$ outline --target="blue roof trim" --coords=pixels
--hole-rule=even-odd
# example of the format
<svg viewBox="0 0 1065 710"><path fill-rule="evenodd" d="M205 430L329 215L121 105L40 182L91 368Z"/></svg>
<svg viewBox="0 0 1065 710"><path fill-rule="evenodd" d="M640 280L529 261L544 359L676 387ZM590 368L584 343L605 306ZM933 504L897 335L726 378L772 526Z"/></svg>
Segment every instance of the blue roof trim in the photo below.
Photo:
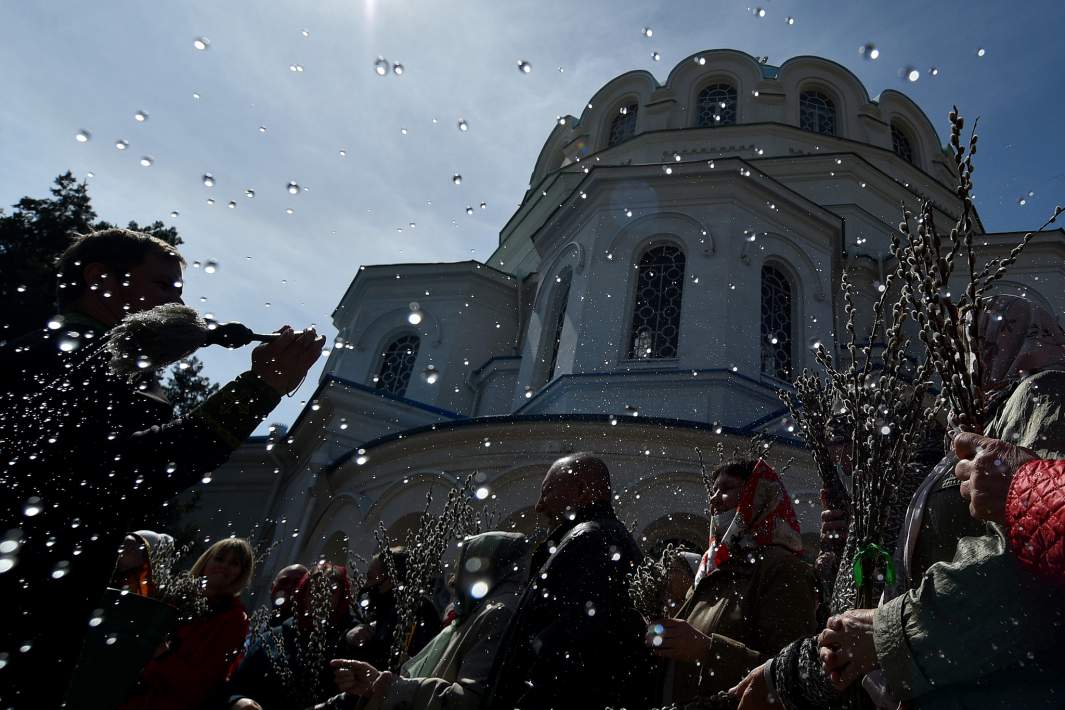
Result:
<svg viewBox="0 0 1065 710"><path fill-rule="evenodd" d="M370 441L342 455L323 468L322 473L327 474L335 471L360 451L366 452L385 444L431 431L451 431L471 426L549 422L601 422L609 424L611 419L617 420L617 426L623 426L629 423L648 424L695 430L703 430L716 434L719 428L722 435L748 436L750 425L737 428L698 421L660 417L627 417L610 414L548 414L544 415L511 415L468 418L428 425L386 435ZM766 433L767 438L775 442L799 448L806 448L805 444L798 438Z"/></svg>
<svg viewBox="0 0 1065 710"><path fill-rule="evenodd" d="M522 360L522 355L513 355L511 356L494 356L485 361L483 364L473 371L471 378L477 376L494 362L502 360Z"/></svg>
<svg viewBox="0 0 1065 710"><path fill-rule="evenodd" d="M514 414L519 415L539 399L560 387L558 383L566 379L617 376L630 376L646 374L658 375L667 374L667 375L694 372L698 374L719 374L724 373L742 380L761 389L769 389L775 392L778 388L727 368L684 369L680 368L641 368L627 371L609 371L585 373L571 373L558 376L542 388L531 398L516 410Z"/></svg>
<svg viewBox="0 0 1065 710"><path fill-rule="evenodd" d="M333 375L326 375L327 379L380 398L409 406L452 419L463 419L468 417L461 414L411 399L393 394L359 383Z"/></svg>

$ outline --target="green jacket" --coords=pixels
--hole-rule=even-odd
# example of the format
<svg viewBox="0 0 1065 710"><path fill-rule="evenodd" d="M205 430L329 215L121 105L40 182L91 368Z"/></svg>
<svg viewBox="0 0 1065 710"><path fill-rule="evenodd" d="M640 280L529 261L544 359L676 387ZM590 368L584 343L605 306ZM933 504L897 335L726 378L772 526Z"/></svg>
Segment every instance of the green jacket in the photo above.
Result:
<svg viewBox="0 0 1065 710"><path fill-rule="evenodd" d="M874 639L879 662L896 696L917 708L1059 708L1065 705L1065 592L1051 587L1022 569L1008 548L1003 529L989 523L986 535L961 539L953 562L931 565L918 588L881 605L875 612ZM1047 371L1029 377L1019 385L988 428L989 435L1034 449L1043 458L1065 458L1065 371Z"/></svg>

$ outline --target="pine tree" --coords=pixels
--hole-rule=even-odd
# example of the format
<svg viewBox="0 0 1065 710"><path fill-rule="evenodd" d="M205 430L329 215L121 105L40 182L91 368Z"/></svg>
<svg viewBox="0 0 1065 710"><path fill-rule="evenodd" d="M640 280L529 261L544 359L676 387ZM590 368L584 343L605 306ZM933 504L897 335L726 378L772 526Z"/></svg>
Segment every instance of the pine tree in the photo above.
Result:
<svg viewBox="0 0 1065 710"><path fill-rule="evenodd" d="M164 386L168 398L174 406L175 415L179 417L187 415L197 406L208 397L219 390L219 385L210 381L206 376L202 375L203 364L196 356L192 356L173 366L170 371Z"/></svg>

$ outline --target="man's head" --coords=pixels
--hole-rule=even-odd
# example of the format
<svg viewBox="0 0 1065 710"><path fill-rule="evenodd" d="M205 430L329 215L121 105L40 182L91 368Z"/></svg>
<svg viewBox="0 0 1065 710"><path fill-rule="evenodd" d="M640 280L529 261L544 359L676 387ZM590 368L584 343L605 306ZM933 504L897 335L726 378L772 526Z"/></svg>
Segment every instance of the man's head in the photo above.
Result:
<svg viewBox="0 0 1065 710"><path fill-rule="evenodd" d="M367 568L365 587L367 591L384 594L389 592L396 586L388 573L388 568L384 560L385 554L390 556L397 575L402 578L406 576L409 557L406 547L401 546L393 546L374 555Z"/></svg>
<svg viewBox="0 0 1065 710"><path fill-rule="evenodd" d="M154 236L125 229L105 229L79 237L57 260L58 281L57 302L60 313L77 310L98 320L108 326L116 324L128 313L141 311L167 303L181 303L183 259L174 247Z"/></svg>
<svg viewBox="0 0 1065 710"><path fill-rule="evenodd" d="M715 468L711 473L712 489L709 503L712 514L716 515L734 510L738 505L743 486L752 475L757 462L753 460L732 460L724 463Z"/></svg>
<svg viewBox="0 0 1065 710"><path fill-rule="evenodd" d="M610 500L611 484L609 470L603 461L589 453L582 452L573 454L557 460L549 469L543 481L540 497L535 506L535 510L557 524L561 522L567 511L573 511L586 506Z"/></svg>
<svg viewBox="0 0 1065 710"><path fill-rule="evenodd" d="M292 614L292 601L295 591L302 580L308 573L307 567L300 564L293 564L282 569L275 577L271 586L271 597L276 612L286 617Z"/></svg>

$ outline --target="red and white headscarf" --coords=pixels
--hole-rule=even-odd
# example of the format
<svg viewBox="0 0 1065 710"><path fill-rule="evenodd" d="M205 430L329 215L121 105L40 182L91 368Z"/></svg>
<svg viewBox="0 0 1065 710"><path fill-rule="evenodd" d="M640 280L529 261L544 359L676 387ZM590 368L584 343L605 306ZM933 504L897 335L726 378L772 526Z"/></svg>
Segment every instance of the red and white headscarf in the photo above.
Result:
<svg viewBox="0 0 1065 710"><path fill-rule="evenodd" d="M797 517L786 489L774 469L763 460L759 459L741 491L735 517L725 532L717 539L718 531L711 530L708 549L702 558L695 580L695 587L703 577L713 573L739 549L771 545L779 545L797 555L802 554L803 548Z"/></svg>

